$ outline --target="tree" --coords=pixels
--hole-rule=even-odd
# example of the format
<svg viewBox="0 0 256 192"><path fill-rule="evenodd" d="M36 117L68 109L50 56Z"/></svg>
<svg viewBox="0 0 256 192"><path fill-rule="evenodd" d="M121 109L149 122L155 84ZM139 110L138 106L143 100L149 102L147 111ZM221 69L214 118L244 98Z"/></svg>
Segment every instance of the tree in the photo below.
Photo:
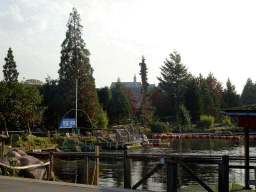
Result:
<svg viewBox="0 0 256 192"><path fill-rule="evenodd" d="M103 106L103 110L106 110L107 109L107 105L112 96L112 94L110 90L106 85L105 87L97 90L99 101L102 106Z"/></svg>
<svg viewBox="0 0 256 192"><path fill-rule="evenodd" d="M236 107L240 105L239 99L240 101L240 96L236 93L236 89L234 84L233 86L229 78L228 79L226 83L226 88L224 90L222 94L223 99L222 108L226 108L225 109Z"/></svg>
<svg viewBox="0 0 256 192"><path fill-rule="evenodd" d="M19 73L18 73L16 68L17 66L16 67L16 62L14 61L14 57L12 53L13 52L11 48L9 48L7 55L8 56L4 59L6 62L4 66L3 65L4 71L3 69L4 77L5 82L6 82L10 85L14 83L14 82L18 82L18 77Z"/></svg>
<svg viewBox="0 0 256 192"><path fill-rule="evenodd" d="M218 82L218 80L214 77L213 73L210 72L208 75L208 77L206 79L207 84L208 84L211 96L213 96L215 94L217 95L219 102L222 100L222 86L220 82Z"/></svg>
<svg viewBox="0 0 256 192"><path fill-rule="evenodd" d="M46 79L46 83L44 84L40 90L43 97L42 105L46 107L46 109L43 116L44 116L44 121L43 123L45 127L49 130L52 130L58 128L59 119L61 114L65 113L66 112L61 110L63 110L62 105L62 96L63 98L62 88L59 86L58 81L59 80L54 80L52 79L48 76Z"/></svg>
<svg viewBox="0 0 256 192"><path fill-rule="evenodd" d="M143 123L141 124L144 125L146 123L151 123L154 112L154 108L152 107L152 103L150 99L150 93L148 92L148 88L149 84L147 80L148 80L147 75L147 68L144 57L142 57L142 63L139 64L141 67L140 73L142 82L141 95L141 100L138 111L137 115L139 120Z"/></svg>
<svg viewBox="0 0 256 192"><path fill-rule="evenodd" d="M176 51L175 51L168 56L170 56L170 60L165 61L163 66L161 68L160 66L162 78L161 76L156 78L161 82L159 84L160 88L164 90L168 95L171 103L171 106L170 106L173 110L173 115L175 115L179 105L183 103L183 98L184 92L186 88L186 83L188 78L188 74L186 66L181 63L181 58L180 54Z"/></svg>
<svg viewBox="0 0 256 192"><path fill-rule="evenodd" d="M185 130L186 132L186 125L192 124L191 123L191 118L189 112L183 104L181 104L178 108L177 116L178 122L178 124L182 126ZM181 130L180 131L181 133Z"/></svg>
<svg viewBox="0 0 256 192"><path fill-rule="evenodd" d="M155 109L154 116L162 117L166 117L169 116L170 112L169 102L168 95L162 90L158 88L155 88L152 93L151 96L152 105L156 108Z"/></svg>
<svg viewBox="0 0 256 192"><path fill-rule="evenodd" d="M120 78L117 83L114 85L116 86L111 89L112 95L112 97L110 101L108 102L107 111L111 124L120 124L125 123L129 120L132 113L132 109L129 101L126 94L122 84L121 85Z"/></svg>
<svg viewBox="0 0 256 192"><path fill-rule="evenodd" d="M86 112L86 113L92 121L93 126L97 126L97 121L98 117L102 112L97 93L95 86L95 80L93 77L93 69L90 64L89 55L90 55L89 51L86 47L84 40L82 38L82 28L80 16L75 8L73 8L68 21L67 25L68 29L66 33L66 37L61 45L62 48L61 53L61 59L59 73L59 84L62 89L63 94L64 93L62 101L63 101L62 107L65 112L75 108L76 94L76 80L78 80L78 97L77 104L79 108ZM87 116L84 116L83 120L79 120L78 125L85 127L86 126L91 126ZM82 114L79 116L82 117Z"/></svg>
<svg viewBox="0 0 256 192"><path fill-rule="evenodd" d="M43 97L35 86L29 87L22 83L14 82L10 88L7 82L0 82L0 90L2 90L5 92L1 95L0 102L0 106L1 110L0 115L5 125L5 129L7 130L6 124L11 124L17 127L27 128L29 133L31 133L31 127L35 128L34 127L42 122L43 118L43 113L46 108L41 106L41 102Z"/></svg>
<svg viewBox="0 0 256 192"><path fill-rule="evenodd" d="M201 94L199 86L197 84L197 80L194 78L193 78L188 81L187 88L185 94L185 103L186 109L190 112L192 124L193 122L194 124L199 121L200 121L200 116L202 115L203 109L203 101L201 97Z"/></svg>
<svg viewBox="0 0 256 192"><path fill-rule="evenodd" d="M201 93L203 102L203 113L201 114L207 115L211 115L212 113L213 104L213 100L210 94L209 86L208 85L206 81L204 80L202 83L201 89Z"/></svg>
<svg viewBox="0 0 256 192"><path fill-rule="evenodd" d="M137 103L136 98L134 92L131 88L127 89L124 85L126 93L128 98L130 102L130 103L133 113L132 112L133 117L135 117L137 110Z"/></svg>
<svg viewBox="0 0 256 192"><path fill-rule="evenodd" d="M247 105L254 104L256 103L256 85L252 82L251 78L248 78L246 83L243 89L241 96L241 102L243 105Z"/></svg>

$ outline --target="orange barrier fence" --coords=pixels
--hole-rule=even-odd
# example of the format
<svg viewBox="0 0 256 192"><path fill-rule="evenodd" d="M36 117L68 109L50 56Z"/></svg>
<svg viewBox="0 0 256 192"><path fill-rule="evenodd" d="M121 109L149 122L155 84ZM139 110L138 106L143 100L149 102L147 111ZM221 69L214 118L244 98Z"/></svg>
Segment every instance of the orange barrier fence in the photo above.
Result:
<svg viewBox="0 0 256 192"><path fill-rule="evenodd" d="M155 134L154 133L153 138L160 139L222 139L237 140L244 139L244 136L226 136L210 135L171 135L159 134ZM249 139L252 140L256 140L256 136L250 136Z"/></svg>

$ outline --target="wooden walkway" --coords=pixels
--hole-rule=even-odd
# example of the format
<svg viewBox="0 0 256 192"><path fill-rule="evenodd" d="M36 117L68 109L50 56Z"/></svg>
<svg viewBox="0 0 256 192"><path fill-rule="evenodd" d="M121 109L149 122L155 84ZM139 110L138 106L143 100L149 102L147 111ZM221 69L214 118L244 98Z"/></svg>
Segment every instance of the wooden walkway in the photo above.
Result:
<svg viewBox="0 0 256 192"><path fill-rule="evenodd" d="M132 190L120 188L117 188L103 187L91 185L79 184L70 183L62 182L49 181L32 179L14 177L4 176L0 176L0 184L1 188L0 191L3 192L19 192L23 191L30 192L70 192L119 192L135 192L140 190Z"/></svg>

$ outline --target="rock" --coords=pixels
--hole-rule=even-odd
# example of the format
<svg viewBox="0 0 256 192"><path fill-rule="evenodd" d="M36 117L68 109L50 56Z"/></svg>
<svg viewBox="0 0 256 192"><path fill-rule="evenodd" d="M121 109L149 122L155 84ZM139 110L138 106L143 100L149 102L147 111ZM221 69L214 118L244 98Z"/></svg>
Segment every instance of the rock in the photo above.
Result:
<svg viewBox="0 0 256 192"><path fill-rule="evenodd" d="M18 149L14 149L12 150L18 153L22 156L26 155L28 154L23 151Z"/></svg>
<svg viewBox="0 0 256 192"><path fill-rule="evenodd" d="M21 164L21 163L18 159L14 158L3 158L5 159L0 159L0 163L2 163L9 166L19 167Z"/></svg>
<svg viewBox="0 0 256 192"><path fill-rule="evenodd" d="M18 152L14 151L9 151L8 153L8 157L14 158L17 157L21 156Z"/></svg>
<svg viewBox="0 0 256 192"><path fill-rule="evenodd" d="M20 173L22 175L27 178L32 178L41 180L42 179L43 179L46 173L46 167L44 166L42 167L30 168L22 170ZM25 156L20 156L16 157L16 159L20 160L21 166L25 166L39 164L44 164L43 162L32 156L28 155L23 155Z"/></svg>

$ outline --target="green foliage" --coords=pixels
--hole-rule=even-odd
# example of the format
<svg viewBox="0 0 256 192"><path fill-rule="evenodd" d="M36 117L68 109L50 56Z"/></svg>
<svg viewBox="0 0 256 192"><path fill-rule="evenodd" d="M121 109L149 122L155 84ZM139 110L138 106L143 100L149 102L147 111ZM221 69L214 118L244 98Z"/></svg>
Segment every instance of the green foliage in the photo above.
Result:
<svg viewBox="0 0 256 192"><path fill-rule="evenodd" d="M210 115L212 114L213 100L210 94L209 86L208 85L206 81L204 79L201 86L201 92L203 103L203 113L201 114Z"/></svg>
<svg viewBox="0 0 256 192"><path fill-rule="evenodd" d="M180 54L176 51L175 51L169 55L171 60L167 60L167 58L163 65L164 66L160 67L162 77L157 77L160 82L159 84L160 88L164 90L168 95L170 102L171 100L171 105L169 106L172 110L172 115L176 114L179 105L183 103L184 98L184 94L186 87L186 83L189 75L188 74L186 66L181 63L181 58Z"/></svg>
<svg viewBox="0 0 256 192"><path fill-rule="evenodd" d="M243 105L247 105L254 104L256 103L256 84L253 83L251 79L252 78L248 78L246 83L243 89L241 96L241 102Z"/></svg>
<svg viewBox="0 0 256 192"><path fill-rule="evenodd" d="M43 125L49 130L53 130L57 128L58 126L58 116L65 112L62 112L63 108L61 107L62 95L61 89L59 85L57 80L53 80L48 76L46 79L46 84L44 84L41 90L42 95L43 93L43 98L42 105L46 107L47 107L43 115L44 119Z"/></svg>
<svg viewBox="0 0 256 192"><path fill-rule="evenodd" d="M110 90L106 85L105 87L97 90L99 100L100 104L104 105L103 106L103 107L104 112L107 108L107 105L109 101L112 97L112 94Z"/></svg>
<svg viewBox="0 0 256 192"><path fill-rule="evenodd" d="M7 56L4 60L6 61L6 64L2 67L4 68L3 72L4 74L4 78L5 82L6 82L10 85L16 82L18 82L18 77L19 73L18 73L16 68L17 66L16 67L16 62L14 61L14 57L12 53L13 52L11 48L9 48Z"/></svg>
<svg viewBox="0 0 256 192"><path fill-rule="evenodd" d="M47 137L37 137L34 139L36 144L43 145L47 144L49 140Z"/></svg>
<svg viewBox="0 0 256 192"><path fill-rule="evenodd" d="M109 119L108 120L107 112L102 110L101 114L97 117L97 123L98 121L97 125L97 128L107 128Z"/></svg>
<svg viewBox="0 0 256 192"><path fill-rule="evenodd" d="M191 117L192 124L193 123L195 123L199 121L203 111L203 101L201 97L201 94L200 89L196 82L196 79L192 78L188 81L187 88L185 94L185 105L187 110L190 111Z"/></svg>
<svg viewBox="0 0 256 192"><path fill-rule="evenodd" d="M33 127L41 123L43 119L43 113L46 108L41 106L42 96L37 88L33 86L28 87L26 84L16 82L10 87L7 86L7 83L2 81L0 84L0 89L5 91L0 97L0 110L1 108L0 116L3 120L17 127L27 128L30 133L30 127Z"/></svg>
<svg viewBox="0 0 256 192"><path fill-rule="evenodd" d="M205 115L203 115L200 117L200 121L197 126L203 129L210 129L214 124L214 117Z"/></svg>
<svg viewBox="0 0 256 192"><path fill-rule="evenodd" d="M116 86L111 89L112 95L112 97L108 104L107 111L111 124L121 124L127 121L130 117L132 113L132 109L129 101L126 94L124 89L123 86L120 81L116 83Z"/></svg>
<svg viewBox="0 0 256 192"><path fill-rule="evenodd" d="M183 104L179 106L178 109L177 115L178 117L178 122L182 127L186 128L187 125L191 124L191 118L189 113Z"/></svg>
<svg viewBox="0 0 256 192"><path fill-rule="evenodd" d="M224 120L223 119L223 124L226 125L231 125L231 120L229 116L226 116Z"/></svg>
<svg viewBox="0 0 256 192"><path fill-rule="evenodd" d="M10 168L4 167L3 170L6 176L9 176L18 177L18 175L21 170L18 169L14 170ZM13 160L9 160L9 166L13 167L17 167L18 166L17 161Z"/></svg>
<svg viewBox="0 0 256 192"><path fill-rule="evenodd" d="M154 133L166 133L168 130L168 126L163 122L154 122L150 125L151 129L151 132Z"/></svg>
<svg viewBox="0 0 256 192"><path fill-rule="evenodd" d="M97 118L101 112L101 107L98 98L97 92L95 86L95 80L93 77L93 69L91 66L89 57L90 53L86 46L85 42L82 38L82 28L80 16L74 7L70 14L69 19L67 25L68 29L66 33L66 37L61 45L61 59L59 73L59 87L61 88L62 98L61 108L62 110L60 116L62 116L68 111L75 108L76 92L76 80L78 80L78 98L77 102L78 108L84 111L87 115L82 115L84 114L79 112L79 117L78 126L85 127L91 127L91 123L92 121L93 127L97 125ZM87 116L88 115L91 120L90 122Z"/></svg>
<svg viewBox="0 0 256 192"><path fill-rule="evenodd" d="M149 85L147 75L147 68L144 57L142 57L142 63L140 63L141 68L140 72L142 83L141 95L139 103L140 103L137 113L137 116L140 122L141 122L143 126L145 123L150 124L152 121L155 108L152 106L152 102L150 99L150 95L148 91L148 87Z"/></svg>
<svg viewBox="0 0 256 192"><path fill-rule="evenodd" d="M226 109L236 107L240 105L240 96L236 93L235 86L234 84L233 86L229 78L228 79L226 83L226 87L223 92L222 97L223 97L222 108Z"/></svg>

